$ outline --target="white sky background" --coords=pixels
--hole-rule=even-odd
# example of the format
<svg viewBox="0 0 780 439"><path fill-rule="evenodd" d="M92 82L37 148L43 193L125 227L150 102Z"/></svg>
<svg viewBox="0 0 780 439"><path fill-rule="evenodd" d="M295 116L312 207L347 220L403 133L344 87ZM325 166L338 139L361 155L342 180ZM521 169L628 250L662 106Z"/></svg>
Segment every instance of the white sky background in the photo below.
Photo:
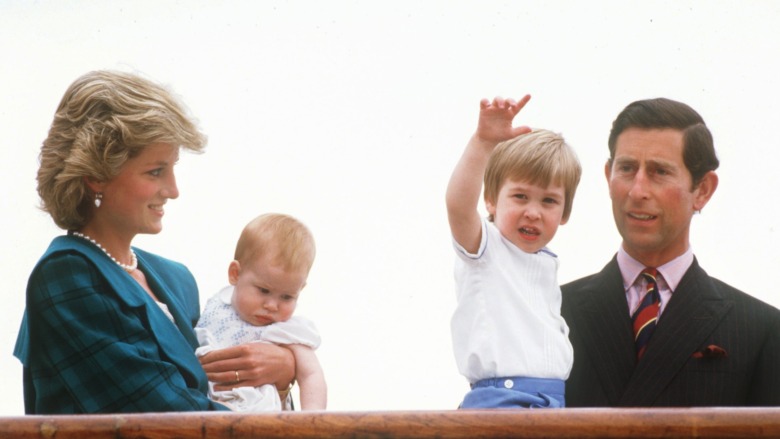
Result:
<svg viewBox="0 0 780 439"><path fill-rule="evenodd" d="M662 96L687 102L700 112L712 130L721 162L719 189L701 216L694 218L691 241L698 259L711 274L778 307L780 294L769 287L780 257L774 193L779 186L777 125L780 120L779 1L632 2L532 1L255 2L251 1L0 1L0 186L5 188L2 198L0 272L6 283L0 335L0 375L5 383L0 415L23 414L21 365L11 354L23 310L27 276L58 230L38 208L35 178L38 152L63 92L75 78L92 69L135 71L169 86L181 96L210 138L204 155L183 154L177 170L181 198L168 204L162 234L136 238L135 245L187 264L199 282L202 303L227 282L226 272L240 228L257 214L272 211L291 213L311 226L319 253L297 311L315 320L325 340L318 353L329 383L330 410L403 410L456 408L468 386L455 369L448 323L455 305L452 274L453 257L444 207L444 190L452 169L474 129L481 97L533 95L519 123L561 131L580 156L584 171L570 223L562 227L550 247L561 257L560 283L600 270L619 247L603 172L610 124L621 109L634 100Z"/></svg>

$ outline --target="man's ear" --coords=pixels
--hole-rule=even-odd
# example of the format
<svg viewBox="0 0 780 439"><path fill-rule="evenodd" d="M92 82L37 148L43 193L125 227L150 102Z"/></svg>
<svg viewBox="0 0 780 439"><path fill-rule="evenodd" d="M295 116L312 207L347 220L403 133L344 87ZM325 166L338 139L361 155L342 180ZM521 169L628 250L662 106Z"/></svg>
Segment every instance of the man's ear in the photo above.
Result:
<svg viewBox="0 0 780 439"><path fill-rule="evenodd" d="M604 169L605 176L608 184L611 178L612 162L612 159L608 159L605 164Z"/></svg>
<svg viewBox="0 0 780 439"><path fill-rule="evenodd" d="M694 210L701 211L711 198L717 188L719 180L717 174L713 171L708 171L702 178L699 183L693 191L694 193Z"/></svg>
<svg viewBox="0 0 780 439"><path fill-rule="evenodd" d="M229 284L236 286L241 269L239 261L234 260L230 262L228 270Z"/></svg>

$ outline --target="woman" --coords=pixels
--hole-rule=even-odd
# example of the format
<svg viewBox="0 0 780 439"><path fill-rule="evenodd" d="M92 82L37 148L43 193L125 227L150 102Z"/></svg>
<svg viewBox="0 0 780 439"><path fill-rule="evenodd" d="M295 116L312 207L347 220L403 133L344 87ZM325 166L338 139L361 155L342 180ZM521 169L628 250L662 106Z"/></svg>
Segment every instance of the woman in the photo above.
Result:
<svg viewBox="0 0 780 439"><path fill-rule="evenodd" d="M227 409L207 398L208 378L228 388L266 383L289 384L295 372L291 353L277 346L255 344L209 354L200 365L194 353L198 345L193 329L200 312L198 290L194 278L185 266L130 246L137 233L159 234L166 202L179 196L173 171L181 148L202 152L206 139L167 90L138 76L113 72L91 72L76 80L66 92L56 112L49 134L41 149L38 188L43 208L68 235L55 238L32 272L27 289L27 306L14 353L24 364L25 410L27 414L149 412Z"/></svg>

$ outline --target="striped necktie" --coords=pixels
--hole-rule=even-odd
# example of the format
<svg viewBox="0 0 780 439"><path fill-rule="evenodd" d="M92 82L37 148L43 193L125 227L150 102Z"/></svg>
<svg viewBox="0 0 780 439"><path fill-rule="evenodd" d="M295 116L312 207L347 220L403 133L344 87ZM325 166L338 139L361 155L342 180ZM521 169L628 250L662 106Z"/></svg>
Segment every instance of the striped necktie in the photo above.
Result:
<svg viewBox="0 0 780 439"><path fill-rule="evenodd" d="M641 359L645 351L652 334L655 329L660 307L660 296L656 282L657 270L653 268L647 268L641 273L647 281L646 292L639 306L632 317L633 328L634 332L637 357L637 361Z"/></svg>

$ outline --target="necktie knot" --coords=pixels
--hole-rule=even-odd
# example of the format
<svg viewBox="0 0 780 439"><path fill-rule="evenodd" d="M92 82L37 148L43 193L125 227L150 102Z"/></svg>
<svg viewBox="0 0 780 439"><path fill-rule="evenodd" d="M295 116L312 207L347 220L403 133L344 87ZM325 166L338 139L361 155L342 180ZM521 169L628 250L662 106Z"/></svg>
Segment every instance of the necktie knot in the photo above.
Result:
<svg viewBox="0 0 780 439"><path fill-rule="evenodd" d="M648 282L652 282L655 283L658 272L656 268L648 267L641 272L641 274Z"/></svg>

